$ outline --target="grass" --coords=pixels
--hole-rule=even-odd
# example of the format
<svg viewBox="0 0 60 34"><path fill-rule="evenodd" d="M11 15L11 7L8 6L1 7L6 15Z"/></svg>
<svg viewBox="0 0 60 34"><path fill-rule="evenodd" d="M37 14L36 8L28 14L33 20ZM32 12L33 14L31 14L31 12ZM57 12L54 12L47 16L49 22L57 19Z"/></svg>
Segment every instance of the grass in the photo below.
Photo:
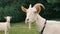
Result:
<svg viewBox="0 0 60 34"><path fill-rule="evenodd" d="M28 29L28 25L22 22L18 23L11 23L11 28L9 34L38 34L38 32L36 28L35 24L32 24L32 29L30 30ZM0 34L5 34L2 32L0 32Z"/></svg>
<svg viewBox="0 0 60 34"><path fill-rule="evenodd" d="M11 23L11 25L10 34L39 34L39 33L35 25L35 23L32 24L32 29L30 30L28 29L28 25L23 22L19 23ZM55 20L60 21L60 19L52 19Z"/></svg>
<svg viewBox="0 0 60 34"><path fill-rule="evenodd" d="M38 34L38 32L34 24L32 24L32 29L30 30L28 29L28 25L26 25L26 24L22 22L23 23L19 23L11 24L10 34Z"/></svg>
<svg viewBox="0 0 60 34"><path fill-rule="evenodd" d="M32 29L30 30L28 29L28 25L23 22L18 22L20 23L11 23L11 28L9 32L9 34L39 34L39 33L35 25L35 23L32 24ZM60 21L60 19L52 19L55 20ZM4 32L0 32L0 34L4 34Z"/></svg>

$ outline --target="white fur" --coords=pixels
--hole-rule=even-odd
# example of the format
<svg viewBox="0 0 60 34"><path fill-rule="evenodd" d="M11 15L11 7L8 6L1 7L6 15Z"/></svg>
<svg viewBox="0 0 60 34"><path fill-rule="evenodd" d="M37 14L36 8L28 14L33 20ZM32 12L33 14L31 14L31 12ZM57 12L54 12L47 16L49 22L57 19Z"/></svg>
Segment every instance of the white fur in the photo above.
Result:
<svg viewBox="0 0 60 34"><path fill-rule="evenodd" d="M38 13L33 13L36 11L37 11L35 7L36 6L30 8L29 7L26 11L27 14L25 22L29 23L36 22L37 27L39 28L39 33L41 31L44 25L45 21L45 19L41 17ZM58 21L51 20L47 20L46 23L47 23L45 28L43 34L60 34L60 22ZM30 20L27 20L28 19Z"/></svg>
<svg viewBox="0 0 60 34"><path fill-rule="evenodd" d="M8 16L4 18L8 21L4 22L0 22L0 31L4 31L6 33L4 34L9 34L8 31L9 33L10 25L10 18L12 18Z"/></svg>
<svg viewBox="0 0 60 34"><path fill-rule="evenodd" d="M47 20L46 23L47 23L45 28L43 34L60 34L60 22L58 21L51 20ZM37 15L38 19L36 20L36 24L39 28L39 31L41 31L44 25L45 21L46 20L39 15Z"/></svg>

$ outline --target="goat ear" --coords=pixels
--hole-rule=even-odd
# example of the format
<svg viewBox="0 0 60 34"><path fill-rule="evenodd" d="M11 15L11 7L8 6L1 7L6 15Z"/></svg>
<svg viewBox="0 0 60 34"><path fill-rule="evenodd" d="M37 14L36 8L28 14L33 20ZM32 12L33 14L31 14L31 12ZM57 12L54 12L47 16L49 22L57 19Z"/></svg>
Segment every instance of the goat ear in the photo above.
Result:
<svg viewBox="0 0 60 34"><path fill-rule="evenodd" d="M25 12L26 12L27 9L25 7L21 6L22 11Z"/></svg>
<svg viewBox="0 0 60 34"><path fill-rule="evenodd" d="M37 4L36 5L35 3L34 8L36 8L37 12L40 12L41 8L41 6Z"/></svg>

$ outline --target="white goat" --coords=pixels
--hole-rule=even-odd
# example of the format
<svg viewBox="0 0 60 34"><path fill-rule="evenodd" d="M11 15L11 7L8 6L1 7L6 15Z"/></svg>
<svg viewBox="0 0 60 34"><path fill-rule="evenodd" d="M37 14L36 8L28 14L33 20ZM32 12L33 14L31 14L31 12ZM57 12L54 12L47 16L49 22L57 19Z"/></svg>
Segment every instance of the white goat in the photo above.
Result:
<svg viewBox="0 0 60 34"><path fill-rule="evenodd" d="M11 18L12 17L8 16L4 18L8 21L4 22L0 22L0 31L4 31L6 33L4 34L8 34L10 27L10 20Z"/></svg>
<svg viewBox="0 0 60 34"><path fill-rule="evenodd" d="M27 9L24 7L23 6L21 7L22 11L26 12L27 14L26 13L27 16L25 22L28 23L36 22L37 27L39 28L39 32L43 31L42 30L44 31L40 34L60 34L60 22L58 21L51 20L47 20L42 17L38 14L41 10L41 6L45 9L43 5L40 3L35 4L32 8L30 3L30 5L28 9Z"/></svg>

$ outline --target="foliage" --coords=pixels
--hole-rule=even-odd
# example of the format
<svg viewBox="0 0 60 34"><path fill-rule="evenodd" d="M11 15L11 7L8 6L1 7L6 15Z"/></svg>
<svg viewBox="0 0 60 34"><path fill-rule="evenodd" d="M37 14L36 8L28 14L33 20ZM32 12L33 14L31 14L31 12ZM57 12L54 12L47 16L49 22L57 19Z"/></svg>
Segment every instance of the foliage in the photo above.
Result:
<svg viewBox="0 0 60 34"><path fill-rule="evenodd" d="M60 8L58 7L60 7L59 3L60 5L60 0L0 0L0 21L5 21L5 19L2 19L6 16L11 16L12 17L11 21L13 22L17 22L25 20L25 16L26 16L24 12L22 12L21 7L22 6L26 7L27 9L29 6L29 4L33 4L31 5L34 6L34 4L38 3L42 3L46 8L45 10L43 9L41 10L40 15L47 19L56 18L60 18L60 14L59 16L60 12Z"/></svg>
<svg viewBox="0 0 60 34"><path fill-rule="evenodd" d="M48 3L59 3L60 1L60 0L47 0Z"/></svg>
<svg viewBox="0 0 60 34"><path fill-rule="evenodd" d="M24 20L25 17L23 16L23 12L21 12L20 7L20 2L19 2L16 0L0 0L0 21L4 21L6 20L2 18L6 16L11 16L12 17L11 21L14 22L20 21Z"/></svg>

